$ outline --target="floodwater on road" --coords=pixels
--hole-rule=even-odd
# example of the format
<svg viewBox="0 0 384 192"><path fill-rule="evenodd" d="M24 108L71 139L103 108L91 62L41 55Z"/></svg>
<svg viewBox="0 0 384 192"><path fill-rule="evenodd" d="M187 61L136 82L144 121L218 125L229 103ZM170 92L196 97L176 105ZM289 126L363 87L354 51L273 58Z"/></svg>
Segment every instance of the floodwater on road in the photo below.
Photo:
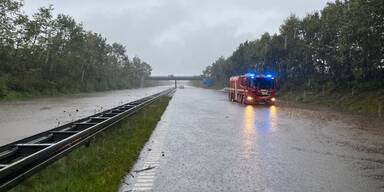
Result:
<svg viewBox="0 0 384 192"><path fill-rule="evenodd" d="M101 92L76 94L65 96L46 98L33 99L24 101L0 102L0 146L53 128L66 123L100 112L137 99L159 92L168 88L167 86L157 86L159 87L154 87Z"/></svg>
<svg viewBox="0 0 384 192"><path fill-rule="evenodd" d="M361 117L341 114L336 112L312 109L305 109L287 105L265 106L247 106L236 103L229 102L225 93L209 90L188 87L184 89L178 89L175 94L150 140L142 151L141 159L133 169L142 169L151 166L156 168L146 171L130 173L135 176L127 175L125 183L122 187L123 192L128 189L162 191L274 191L346 191L350 192L373 191L384 191L384 123L378 120L371 120Z"/></svg>

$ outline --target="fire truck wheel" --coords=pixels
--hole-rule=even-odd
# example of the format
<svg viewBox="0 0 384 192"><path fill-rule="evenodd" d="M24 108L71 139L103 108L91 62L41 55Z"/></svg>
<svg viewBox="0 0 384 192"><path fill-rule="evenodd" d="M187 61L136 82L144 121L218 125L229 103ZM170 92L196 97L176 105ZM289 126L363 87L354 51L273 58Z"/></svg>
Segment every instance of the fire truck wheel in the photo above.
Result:
<svg viewBox="0 0 384 192"><path fill-rule="evenodd" d="M234 102L234 97L232 93L229 93L229 100L232 102Z"/></svg>

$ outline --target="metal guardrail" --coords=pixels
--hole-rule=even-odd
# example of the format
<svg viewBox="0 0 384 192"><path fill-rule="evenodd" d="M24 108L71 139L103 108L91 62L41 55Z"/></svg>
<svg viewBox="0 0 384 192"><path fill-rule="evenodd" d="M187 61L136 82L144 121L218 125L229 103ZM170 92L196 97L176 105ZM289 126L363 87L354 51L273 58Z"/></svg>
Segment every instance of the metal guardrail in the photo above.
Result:
<svg viewBox="0 0 384 192"><path fill-rule="evenodd" d="M136 112L140 109L166 95L174 94L175 88L171 88L156 94L110 109L85 118L80 119L75 121L35 135L0 147L0 192L8 190L27 177L30 176L51 163L62 157L74 149L90 141L94 136L128 116Z"/></svg>

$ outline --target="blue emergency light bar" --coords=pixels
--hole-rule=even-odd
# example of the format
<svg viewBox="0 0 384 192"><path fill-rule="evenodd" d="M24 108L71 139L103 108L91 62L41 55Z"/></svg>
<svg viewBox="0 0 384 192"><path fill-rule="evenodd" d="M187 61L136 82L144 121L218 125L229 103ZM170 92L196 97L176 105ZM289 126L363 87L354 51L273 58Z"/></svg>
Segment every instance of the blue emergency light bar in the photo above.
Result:
<svg viewBox="0 0 384 192"><path fill-rule="evenodd" d="M245 75L253 79L256 77L256 74L252 73L246 73ZM274 79L273 75L269 74L265 74L267 75L262 75L268 78Z"/></svg>

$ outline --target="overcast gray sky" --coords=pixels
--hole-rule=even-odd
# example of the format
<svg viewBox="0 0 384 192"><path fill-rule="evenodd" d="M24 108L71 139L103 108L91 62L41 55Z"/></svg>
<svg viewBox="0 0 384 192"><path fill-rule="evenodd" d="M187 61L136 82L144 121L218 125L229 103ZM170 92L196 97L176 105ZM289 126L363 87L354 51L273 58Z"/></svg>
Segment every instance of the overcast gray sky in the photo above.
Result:
<svg viewBox="0 0 384 192"><path fill-rule="evenodd" d="M265 32L277 33L281 23L292 13L302 17L306 14L323 8L329 0L107 0L25 0L24 10L31 15L39 7L53 4L56 13L64 13L72 16L88 30L100 33L111 42L117 42L126 46L129 57L138 56L149 63L153 69L152 74L158 75L177 74L189 75L194 74L200 74L202 70L220 56L230 56L234 49L242 42L255 39Z"/></svg>

